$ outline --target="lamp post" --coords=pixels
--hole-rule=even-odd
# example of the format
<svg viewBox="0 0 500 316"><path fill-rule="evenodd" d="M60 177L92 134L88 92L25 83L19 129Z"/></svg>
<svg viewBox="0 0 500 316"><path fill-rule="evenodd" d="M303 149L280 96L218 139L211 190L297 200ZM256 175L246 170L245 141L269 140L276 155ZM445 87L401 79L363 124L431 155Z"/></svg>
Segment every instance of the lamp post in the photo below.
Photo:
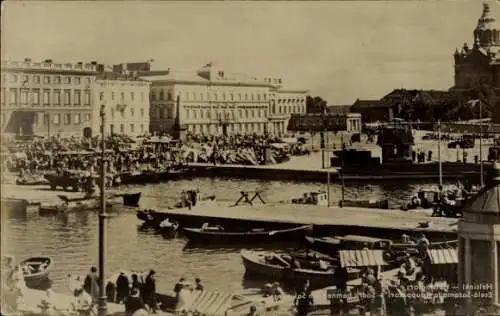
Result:
<svg viewBox="0 0 500 316"><path fill-rule="evenodd" d="M105 287L105 276L104 272L105 264L105 247L106 243L105 236L106 202L105 193L105 106L101 105L100 115L101 119L101 135L102 139L101 144L101 158L100 181L101 186L100 201L101 206L99 216L99 268L100 290L100 295L98 305L98 316L107 316L107 301Z"/></svg>

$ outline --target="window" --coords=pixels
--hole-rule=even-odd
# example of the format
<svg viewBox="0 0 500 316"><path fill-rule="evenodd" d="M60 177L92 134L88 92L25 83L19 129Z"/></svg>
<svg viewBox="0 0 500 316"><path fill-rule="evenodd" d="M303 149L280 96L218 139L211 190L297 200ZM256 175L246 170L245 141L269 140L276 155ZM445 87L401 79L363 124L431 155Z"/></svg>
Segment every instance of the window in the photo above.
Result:
<svg viewBox="0 0 500 316"><path fill-rule="evenodd" d="M53 124L59 124L60 122L60 114L55 114L53 117Z"/></svg>
<svg viewBox="0 0 500 316"><path fill-rule="evenodd" d="M249 110L247 109L245 109L245 117L248 118L249 116Z"/></svg>
<svg viewBox="0 0 500 316"><path fill-rule="evenodd" d="M217 93L214 93L213 96L214 100L217 101L218 97Z"/></svg>
<svg viewBox="0 0 500 316"><path fill-rule="evenodd" d="M263 100L265 101L267 99L267 95L265 94L263 94Z"/></svg>
<svg viewBox="0 0 500 316"><path fill-rule="evenodd" d="M143 117L144 117L144 110L142 107L140 110L140 116Z"/></svg>
<svg viewBox="0 0 500 316"><path fill-rule="evenodd" d="M67 84L71 84L71 77L67 76L64 78L64 83Z"/></svg>
<svg viewBox="0 0 500 316"><path fill-rule="evenodd" d="M186 100L189 100L189 92L185 92L185 96Z"/></svg>
<svg viewBox="0 0 500 316"><path fill-rule="evenodd" d="M149 93L151 94L150 97L151 100L154 101L156 100L156 90L153 90Z"/></svg>
<svg viewBox="0 0 500 316"><path fill-rule="evenodd" d="M166 118L164 116L164 111L163 110L165 109L162 108L157 110L159 111L159 114L160 115L158 115L160 119Z"/></svg>
<svg viewBox="0 0 500 316"><path fill-rule="evenodd" d="M74 93L74 104L76 105L80 105L81 103L81 91L79 90L75 90Z"/></svg>
<svg viewBox="0 0 500 316"><path fill-rule="evenodd" d="M133 133L135 132L135 125L134 124L130 124L130 132Z"/></svg>
<svg viewBox="0 0 500 316"><path fill-rule="evenodd" d="M24 105L28 104L28 91L30 90L26 89L21 89L20 98L20 100L21 104L25 104Z"/></svg>
<svg viewBox="0 0 500 316"><path fill-rule="evenodd" d="M78 112L76 115L75 113L74 119L74 123L76 124L80 124L81 122L80 114Z"/></svg>
<svg viewBox="0 0 500 316"><path fill-rule="evenodd" d="M225 100L226 100L226 94L224 93L222 93L222 99Z"/></svg>
<svg viewBox="0 0 500 316"><path fill-rule="evenodd" d="M260 101L261 98L260 94L257 94L257 101Z"/></svg>
<svg viewBox="0 0 500 316"><path fill-rule="evenodd" d="M115 100L115 92L111 92L111 99L114 100Z"/></svg>
<svg viewBox="0 0 500 316"><path fill-rule="evenodd" d="M1 104L4 104L5 102L5 98L6 90L5 88L1 88L1 96L0 94L1 100Z"/></svg>
<svg viewBox="0 0 500 316"><path fill-rule="evenodd" d="M64 93L64 104L66 105L70 105L71 97L71 95L70 90L65 90Z"/></svg>
<svg viewBox="0 0 500 316"><path fill-rule="evenodd" d="M230 93L230 100L233 101L234 99L234 94L232 93Z"/></svg>
<svg viewBox="0 0 500 316"><path fill-rule="evenodd" d="M25 84L27 84L29 82L29 78L28 75L23 75L22 79L22 83Z"/></svg>
<svg viewBox="0 0 500 316"><path fill-rule="evenodd" d="M135 112L134 108L130 108L130 111L131 117L134 117Z"/></svg>
<svg viewBox="0 0 500 316"><path fill-rule="evenodd" d="M81 81L80 77L75 77L75 84L79 85L80 83L81 85Z"/></svg>
<svg viewBox="0 0 500 316"><path fill-rule="evenodd" d="M44 81L43 79L44 84L50 84L50 76L44 76Z"/></svg>
<svg viewBox="0 0 500 316"><path fill-rule="evenodd" d="M101 101L104 100L104 92L100 92L99 96L99 100Z"/></svg>
<svg viewBox="0 0 500 316"><path fill-rule="evenodd" d="M71 122L71 114L68 113L64 115L64 123L65 125L69 125Z"/></svg>
<svg viewBox="0 0 500 316"><path fill-rule="evenodd" d="M89 85L91 82L90 78L85 78L85 84Z"/></svg>
<svg viewBox="0 0 500 316"><path fill-rule="evenodd" d="M39 103L40 92L39 89L33 89L32 92L32 104L36 105L40 104Z"/></svg>
<svg viewBox="0 0 500 316"><path fill-rule="evenodd" d="M200 100L203 101L204 100L204 96L203 93L200 93Z"/></svg>
<svg viewBox="0 0 500 316"><path fill-rule="evenodd" d="M193 101L196 100L196 96L195 92L192 92L192 99Z"/></svg>
<svg viewBox="0 0 500 316"><path fill-rule="evenodd" d="M115 116L115 112L114 108L110 108L111 117L113 120Z"/></svg>
<svg viewBox="0 0 500 316"><path fill-rule="evenodd" d="M204 111L202 110L200 110L200 118L203 119L204 119Z"/></svg>
<svg viewBox="0 0 500 316"><path fill-rule="evenodd" d="M61 77L60 76L56 76L55 78L54 76L54 83L56 84L60 84L61 82Z"/></svg>
<svg viewBox="0 0 500 316"><path fill-rule="evenodd" d="M159 92L159 100L164 100L164 92L165 91L161 90Z"/></svg>
<svg viewBox="0 0 500 316"><path fill-rule="evenodd" d="M193 109L193 118L196 119L197 119L197 110L195 109Z"/></svg>
<svg viewBox="0 0 500 316"><path fill-rule="evenodd" d="M172 99L172 92L170 91L168 91L167 96L167 100L171 101Z"/></svg>
<svg viewBox="0 0 500 316"><path fill-rule="evenodd" d="M253 109L251 109L251 117L254 118L255 116L255 110Z"/></svg>
<svg viewBox="0 0 500 316"><path fill-rule="evenodd" d="M131 101L134 101L135 100L135 96L134 92L130 92L130 97Z"/></svg>
<svg viewBox="0 0 500 316"><path fill-rule="evenodd" d="M248 99L248 94L245 94L244 97L245 101L249 100Z"/></svg>
<svg viewBox="0 0 500 316"><path fill-rule="evenodd" d="M40 76L34 76L33 80L35 84L39 84L40 82Z"/></svg>
<svg viewBox="0 0 500 316"><path fill-rule="evenodd" d="M90 121L91 117L90 113L86 113L84 116L84 120L86 121Z"/></svg>
<svg viewBox="0 0 500 316"><path fill-rule="evenodd" d="M125 94L126 93L122 92L120 94L120 101L123 102L124 102L125 98Z"/></svg>
<svg viewBox="0 0 500 316"><path fill-rule="evenodd" d="M124 125L125 124L120 124L120 133L124 134L123 133L125 132Z"/></svg>
<svg viewBox="0 0 500 316"><path fill-rule="evenodd" d="M44 89L43 94L43 104L45 105L49 105L50 101L50 90L46 89Z"/></svg>
<svg viewBox="0 0 500 316"><path fill-rule="evenodd" d="M243 114L242 109L239 109L239 118L242 118Z"/></svg>
<svg viewBox="0 0 500 316"><path fill-rule="evenodd" d="M60 90L54 90L53 94L54 102L55 105L60 105Z"/></svg>
<svg viewBox="0 0 500 316"><path fill-rule="evenodd" d="M49 125L50 119L50 114L48 113L43 116L44 117L43 122L44 125Z"/></svg>
<svg viewBox="0 0 500 316"><path fill-rule="evenodd" d="M188 109L185 110L186 118L189 119L190 110Z"/></svg>
<svg viewBox="0 0 500 316"><path fill-rule="evenodd" d="M10 82L14 83L17 82L17 75L11 75L10 78Z"/></svg>
<svg viewBox="0 0 500 316"><path fill-rule="evenodd" d="M240 100L241 102L242 98L241 93L238 93L238 100Z"/></svg>
<svg viewBox="0 0 500 316"><path fill-rule="evenodd" d="M90 91L85 91L84 94L84 104L86 105L90 105Z"/></svg>
<svg viewBox="0 0 500 316"><path fill-rule="evenodd" d="M254 101L254 95L252 92L251 97L251 101Z"/></svg>

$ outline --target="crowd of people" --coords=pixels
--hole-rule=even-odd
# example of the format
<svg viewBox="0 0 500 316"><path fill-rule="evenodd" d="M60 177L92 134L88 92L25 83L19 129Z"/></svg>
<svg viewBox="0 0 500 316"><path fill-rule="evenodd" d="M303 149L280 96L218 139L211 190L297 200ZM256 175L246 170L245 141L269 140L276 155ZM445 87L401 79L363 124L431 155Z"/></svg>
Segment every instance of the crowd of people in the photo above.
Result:
<svg viewBox="0 0 500 316"><path fill-rule="evenodd" d="M277 163L285 161L292 155L306 154L309 152L302 142L287 143L275 137L258 135L202 136L189 134L183 142L175 142L169 137L153 137L134 139L119 135L114 135L106 138L106 152L108 173L117 173L166 170L173 165L180 165L190 162L208 162L216 164L258 164ZM17 171L23 176L45 173L49 171L64 170L97 171L99 167L101 142L98 137L88 138L71 137L67 138L53 137L49 139L37 138L27 141L4 141L2 148L2 156L3 170Z"/></svg>

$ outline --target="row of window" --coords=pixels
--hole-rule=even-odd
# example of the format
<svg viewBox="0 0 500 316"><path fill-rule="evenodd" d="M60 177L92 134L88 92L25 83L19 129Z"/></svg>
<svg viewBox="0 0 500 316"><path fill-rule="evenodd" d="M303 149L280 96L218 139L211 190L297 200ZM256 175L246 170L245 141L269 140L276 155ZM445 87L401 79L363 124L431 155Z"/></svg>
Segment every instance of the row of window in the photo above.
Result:
<svg viewBox="0 0 500 316"><path fill-rule="evenodd" d="M119 129L115 128L115 126L114 124L110 124L109 126L109 130L108 131L113 134L114 133L126 134L127 133L135 133L137 132L135 126L136 128L135 124L131 123L133 124L129 124L129 128L130 129L126 130L126 126L125 124L121 124L119 125ZM140 133L144 133L145 131L144 124L140 124ZM102 125L100 125L99 127L100 131L102 129Z"/></svg>
<svg viewBox="0 0 500 316"><path fill-rule="evenodd" d="M280 103L292 103L305 104L305 99L301 98L300 99L296 98L297 99L278 99L277 102Z"/></svg>
<svg viewBox="0 0 500 316"><path fill-rule="evenodd" d="M118 112L120 116L120 118L126 118L126 113L127 111L125 109L120 111L121 110L115 111L114 107L110 109L111 119L114 119L115 117L115 113ZM135 109L131 107L130 106L129 111L130 117L134 117L135 115ZM144 117L145 113L145 112L144 108L140 108L140 117Z"/></svg>
<svg viewBox="0 0 500 316"><path fill-rule="evenodd" d="M74 84L78 85L82 83L82 78L80 77L65 76L53 75L42 75L44 76L36 75L23 75L11 74L9 77L9 82L14 83L19 82L24 85L29 83L40 84L43 80L43 84L62 84L60 83L67 84ZM90 85L91 81L90 77L85 77L83 81L86 85ZM7 76L3 74L2 82L7 82Z"/></svg>
<svg viewBox="0 0 500 316"><path fill-rule="evenodd" d="M265 124L259 123L236 123L227 125L227 131L230 133L265 133ZM205 134L222 133L223 129L222 126L210 124L187 124L187 130L192 133L197 134Z"/></svg>
<svg viewBox="0 0 500 316"><path fill-rule="evenodd" d="M239 118L267 118L267 109L238 109L238 113L234 110L224 112L224 118L228 119L229 118L234 119L237 113ZM197 118L203 119L207 118L208 119L220 119L223 112L219 112L213 109L211 112L209 109L185 109L185 115L186 119L199 119Z"/></svg>
<svg viewBox="0 0 500 316"><path fill-rule="evenodd" d="M82 90L57 90L44 89L42 90L38 89L10 88L9 91L9 104L36 105L42 104L48 107L50 104L57 105L82 105L90 105L91 101L91 95L90 90L83 91L83 102L82 99ZM2 88L1 93L1 103L4 104L6 100L5 101L6 92L5 88Z"/></svg>
<svg viewBox="0 0 500 316"><path fill-rule="evenodd" d="M52 114L46 113L39 113L37 119L37 125L39 126L44 125L48 125L49 120L52 124L57 125L63 124L65 125L76 124L80 124L83 122L87 122L91 120L91 116L90 113L83 113L85 114L78 113L74 114L68 113L61 114L61 113Z"/></svg>
<svg viewBox="0 0 500 316"><path fill-rule="evenodd" d="M125 92L121 92L120 95L120 100L121 102L125 102L126 96ZM106 96L106 92L100 92L99 98L101 101L105 100ZM129 100L131 101L135 101L135 94L134 92L130 92L129 95ZM140 97L141 101L145 101L145 94L144 92L140 92ZM114 91L111 91L111 100L115 101L116 95Z"/></svg>
<svg viewBox="0 0 500 316"><path fill-rule="evenodd" d="M203 100L212 101L243 101L241 100L250 101L267 101L267 95L265 94L243 93L245 94L240 93L236 94L232 93L223 93L214 92L211 94L205 93L186 92L180 96L185 101L205 101ZM171 91L168 91L166 95L164 90L159 90L158 95L156 89L151 89L150 95L151 101L160 100L164 100L173 101L173 95Z"/></svg>
<svg viewBox="0 0 500 316"><path fill-rule="evenodd" d="M306 112L306 107L304 106L291 106L293 107L287 106L278 106L272 105L271 110L272 113L287 114L297 113L297 114ZM278 112L276 112L276 107L278 110Z"/></svg>

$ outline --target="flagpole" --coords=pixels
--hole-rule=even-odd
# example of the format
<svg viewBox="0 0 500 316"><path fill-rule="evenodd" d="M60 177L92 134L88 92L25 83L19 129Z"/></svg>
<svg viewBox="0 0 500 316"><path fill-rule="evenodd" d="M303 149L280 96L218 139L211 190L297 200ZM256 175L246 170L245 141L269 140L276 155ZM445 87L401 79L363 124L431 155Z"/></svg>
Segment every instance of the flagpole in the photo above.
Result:
<svg viewBox="0 0 500 316"><path fill-rule="evenodd" d="M439 185L442 186L443 184L442 174L442 170L441 151L441 123L439 119L438 122L438 156L439 174Z"/></svg>
<svg viewBox="0 0 500 316"><path fill-rule="evenodd" d="M481 187L485 186L484 185L484 178L483 174L484 172L483 168L482 149L483 127L482 121L482 102L480 99L479 104L479 115L480 133L480 137L479 142L480 140L479 146L480 152L479 150L480 169L480 179Z"/></svg>

